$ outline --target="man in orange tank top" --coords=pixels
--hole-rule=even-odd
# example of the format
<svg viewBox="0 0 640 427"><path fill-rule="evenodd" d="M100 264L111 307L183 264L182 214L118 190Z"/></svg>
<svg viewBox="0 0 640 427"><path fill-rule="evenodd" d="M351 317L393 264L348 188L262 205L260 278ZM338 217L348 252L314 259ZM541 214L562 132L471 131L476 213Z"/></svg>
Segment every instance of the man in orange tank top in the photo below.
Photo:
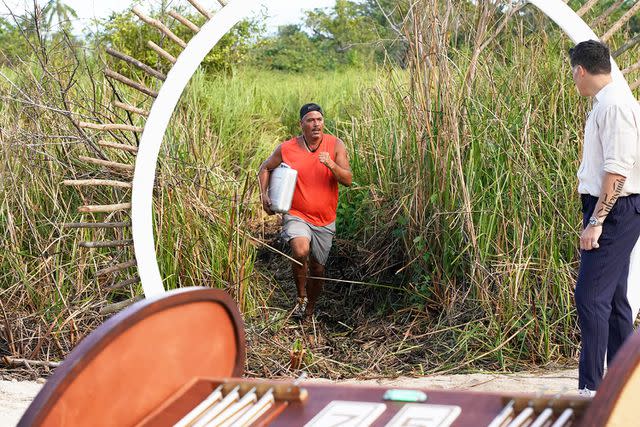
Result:
<svg viewBox="0 0 640 427"><path fill-rule="evenodd" d="M268 193L268 187L271 171L284 162L298 172L296 184L290 211L284 214L282 236L290 245L293 257L298 262L292 263L292 268L297 290L297 302L293 312L298 316L308 318L314 313L315 305L324 285L324 269L335 232L335 223L338 198L338 183L347 186L351 186L352 176L344 143L340 139L324 133L324 120L322 108L316 104L305 104L300 111L300 123L302 134L279 145L268 159L262 164L258 173L263 207L267 214L274 215Z"/></svg>

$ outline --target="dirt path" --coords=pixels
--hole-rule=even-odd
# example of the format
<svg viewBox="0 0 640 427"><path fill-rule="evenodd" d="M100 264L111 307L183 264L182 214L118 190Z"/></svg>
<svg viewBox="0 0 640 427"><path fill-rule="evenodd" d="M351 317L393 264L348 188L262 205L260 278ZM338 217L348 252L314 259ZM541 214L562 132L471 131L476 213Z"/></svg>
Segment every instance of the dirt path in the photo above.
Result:
<svg viewBox="0 0 640 427"><path fill-rule="evenodd" d="M533 372L514 374L478 374L435 376L416 378L402 378L358 381L354 380L342 381L342 383L357 383L395 387L437 389L441 390L460 389L478 391L515 392L533 392L544 391L551 394L560 393L575 393L577 386L577 370L573 369L565 370ZM0 381L0 426L14 426L42 386L38 382L20 381ZM312 382L328 382L328 380L316 379Z"/></svg>

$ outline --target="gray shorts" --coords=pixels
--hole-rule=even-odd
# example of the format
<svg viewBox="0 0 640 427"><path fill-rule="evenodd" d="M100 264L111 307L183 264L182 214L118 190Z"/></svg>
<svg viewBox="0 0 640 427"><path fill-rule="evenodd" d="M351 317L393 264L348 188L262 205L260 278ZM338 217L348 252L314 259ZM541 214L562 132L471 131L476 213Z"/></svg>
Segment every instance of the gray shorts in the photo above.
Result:
<svg viewBox="0 0 640 427"><path fill-rule="evenodd" d="M287 242L296 237L306 237L310 242L310 248L311 254L318 263L325 265L332 245L332 241L336 230L335 221L325 226L316 226L307 222L300 218L287 214L283 215L283 226L281 236Z"/></svg>

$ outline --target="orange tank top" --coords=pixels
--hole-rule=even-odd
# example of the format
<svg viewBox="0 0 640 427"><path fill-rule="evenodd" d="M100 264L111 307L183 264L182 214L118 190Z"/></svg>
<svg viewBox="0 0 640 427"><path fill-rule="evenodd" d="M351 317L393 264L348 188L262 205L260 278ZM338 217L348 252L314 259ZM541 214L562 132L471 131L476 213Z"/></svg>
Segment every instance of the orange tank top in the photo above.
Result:
<svg viewBox="0 0 640 427"><path fill-rule="evenodd" d="M296 185L289 214L300 218L316 226L325 226L335 221L338 201L338 183L332 172L318 160L320 152L329 152L331 159L335 161L335 148L337 140L335 136L324 134L322 142L315 152L311 152L304 146L300 146L296 137L283 143L281 147L282 158L285 163L298 172Z"/></svg>

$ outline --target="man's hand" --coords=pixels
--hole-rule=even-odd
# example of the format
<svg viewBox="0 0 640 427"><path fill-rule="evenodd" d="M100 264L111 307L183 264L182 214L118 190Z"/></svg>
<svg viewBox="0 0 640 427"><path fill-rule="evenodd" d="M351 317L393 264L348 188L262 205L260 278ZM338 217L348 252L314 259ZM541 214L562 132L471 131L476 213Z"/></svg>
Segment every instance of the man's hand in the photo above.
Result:
<svg viewBox="0 0 640 427"><path fill-rule="evenodd" d="M271 201L267 193L263 193L261 194L262 204L263 210L269 215L273 215L276 214L272 211L271 206Z"/></svg>
<svg viewBox="0 0 640 427"><path fill-rule="evenodd" d="M330 169L333 170L335 163L331 158L329 152L320 152L319 155L319 161Z"/></svg>
<svg viewBox="0 0 640 427"><path fill-rule="evenodd" d="M602 226L594 226L588 225L581 234L580 239L580 249L589 251L590 250L599 248L599 239L602 233Z"/></svg>

